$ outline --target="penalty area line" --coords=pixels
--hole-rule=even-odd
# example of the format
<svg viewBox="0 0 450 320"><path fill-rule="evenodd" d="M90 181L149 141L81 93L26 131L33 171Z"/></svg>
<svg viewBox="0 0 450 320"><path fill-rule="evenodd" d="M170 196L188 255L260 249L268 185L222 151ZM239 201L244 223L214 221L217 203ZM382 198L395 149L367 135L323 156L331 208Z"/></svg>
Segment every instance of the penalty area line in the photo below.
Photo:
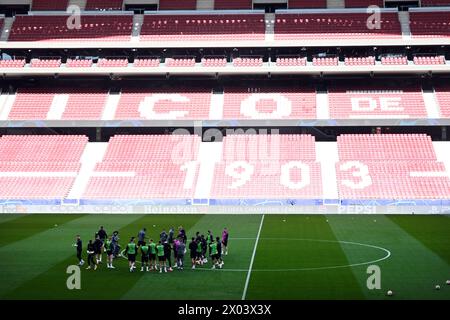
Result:
<svg viewBox="0 0 450 320"><path fill-rule="evenodd" d="M256 254L257 246L259 241L260 235L262 228L264 220L265 215L263 213L261 220L255 243L251 259L249 267L245 284L244 289L242 296L242 300L245 300L246 298L247 291L251 274L255 256Z"/></svg>

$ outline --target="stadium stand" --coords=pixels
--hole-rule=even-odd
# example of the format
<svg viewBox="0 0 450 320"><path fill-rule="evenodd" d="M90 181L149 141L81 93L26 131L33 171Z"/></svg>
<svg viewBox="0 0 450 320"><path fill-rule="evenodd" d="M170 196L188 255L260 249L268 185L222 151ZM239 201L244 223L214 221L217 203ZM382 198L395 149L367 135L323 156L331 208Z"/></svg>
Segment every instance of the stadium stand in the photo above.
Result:
<svg viewBox="0 0 450 320"><path fill-rule="evenodd" d="M421 0L421 5L424 6L450 6L450 1L448 0Z"/></svg>
<svg viewBox="0 0 450 320"><path fill-rule="evenodd" d="M338 148L340 162L336 164L336 168L340 199L391 199L395 200L408 199L450 199L450 180L445 171L445 166L437 161L430 136L418 134L406 135L402 134L394 135L389 135L342 135L338 137Z"/></svg>
<svg viewBox="0 0 450 320"><path fill-rule="evenodd" d="M30 66L34 68L57 68L61 66L61 58L56 58L50 57L48 58L35 58L31 59Z"/></svg>
<svg viewBox="0 0 450 320"><path fill-rule="evenodd" d="M87 68L92 66L93 64L93 60L91 59L84 59L76 58L72 59L71 58L67 59L65 66L69 68Z"/></svg>
<svg viewBox="0 0 450 320"><path fill-rule="evenodd" d="M222 57L223 58L204 57L201 61L203 67L224 67L227 65L227 61L226 58Z"/></svg>
<svg viewBox="0 0 450 320"><path fill-rule="evenodd" d="M307 62L307 59L304 57L277 57L276 61L276 65L281 67L288 66L306 66Z"/></svg>
<svg viewBox="0 0 450 320"><path fill-rule="evenodd" d="M294 9L313 8L327 8L327 1L325 0L288 0L288 8L290 9Z"/></svg>
<svg viewBox="0 0 450 320"><path fill-rule="evenodd" d="M50 11L55 10L64 11L66 10L69 3L69 0L33 0L31 9L35 11Z"/></svg>
<svg viewBox="0 0 450 320"><path fill-rule="evenodd" d="M131 39L132 22L133 18L131 15L88 15L82 17L80 29L69 29L67 26L67 16L63 15L53 16L36 16L18 15L15 18L8 41L127 41Z"/></svg>
<svg viewBox="0 0 450 320"><path fill-rule="evenodd" d="M61 199L67 196L78 172L80 167L80 159L88 140L86 136L60 136L56 135L50 136L39 136L28 135L24 136L1 136L0 141L0 199Z"/></svg>
<svg viewBox="0 0 450 320"><path fill-rule="evenodd" d="M444 64L446 63L445 58L445 56L415 56L413 59L414 64L417 65L437 65Z"/></svg>
<svg viewBox="0 0 450 320"><path fill-rule="evenodd" d="M375 58L374 56L370 56L368 57L346 57L345 60L345 65L350 66L372 65L376 64L375 63Z"/></svg>
<svg viewBox="0 0 450 320"><path fill-rule="evenodd" d="M345 0L345 7L348 8L366 8L371 5L374 5L379 7L382 8L384 7L384 1L382 0Z"/></svg>
<svg viewBox="0 0 450 320"><path fill-rule="evenodd" d="M253 1L251 0L214 0L214 9L218 10L237 9L252 9L253 7Z"/></svg>
<svg viewBox="0 0 450 320"><path fill-rule="evenodd" d="M133 65L135 67L158 67L160 64L160 59L158 58L151 58L139 57L135 59Z"/></svg>
<svg viewBox="0 0 450 320"><path fill-rule="evenodd" d="M6 59L0 60L0 68L21 68L25 66L26 62L25 58L16 58L12 59Z"/></svg>
<svg viewBox="0 0 450 320"><path fill-rule="evenodd" d="M328 91L330 115L331 119L354 119L363 118L367 119L388 118L426 118L427 114L421 88L417 85L407 86L395 86L392 90L385 86L358 85L356 86L340 85L334 84L329 87Z"/></svg>
<svg viewBox="0 0 450 320"><path fill-rule="evenodd" d="M410 27L411 33L413 38L437 38L444 37L446 38L450 37L450 11L437 11L432 12L410 12Z"/></svg>
<svg viewBox="0 0 450 320"><path fill-rule="evenodd" d="M407 65L408 63L408 58L405 56L385 56L381 58L381 63L384 65Z"/></svg>
<svg viewBox="0 0 450 320"><path fill-rule="evenodd" d="M185 169L185 164L197 159L200 142L200 137L193 135L119 135L111 138L103 161L96 166L96 173L111 172L107 176L91 177L83 197L87 199L138 199L167 198L171 199L182 198L192 198L195 190L195 183L198 169L196 169L191 183L186 183L186 176L191 173ZM112 176L120 172L133 174L126 176ZM179 151L181 145L187 148ZM182 155L176 152L181 151Z"/></svg>
<svg viewBox="0 0 450 320"><path fill-rule="evenodd" d="M159 10L196 10L197 6L197 0L182 0L184 1L176 0L160 0L159 3Z"/></svg>
<svg viewBox="0 0 450 320"><path fill-rule="evenodd" d="M88 88L83 90L77 89L66 89L57 93L67 95L67 103L61 117L62 120L100 120L107 100L107 90L96 88Z"/></svg>
<svg viewBox="0 0 450 320"><path fill-rule="evenodd" d="M401 27L396 13L382 13L381 18L380 28L368 29L366 24L369 15L364 13L315 13L293 14L286 14L276 14L275 35L275 40L296 40L327 39L352 39L371 38L390 39L401 38Z"/></svg>
<svg viewBox="0 0 450 320"><path fill-rule="evenodd" d="M441 116L445 118L450 118L450 85L441 83L434 85L436 99L439 105L440 109Z"/></svg>
<svg viewBox="0 0 450 320"><path fill-rule="evenodd" d="M141 30L140 39L144 41L181 41L204 40L212 40L216 41L225 40L264 40L265 36L264 14L223 14L197 15L145 15L144 21Z"/></svg>
<svg viewBox="0 0 450 320"><path fill-rule="evenodd" d="M195 67L196 62L195 59L196 58L184 58L179 57L175 58L167 58L165 61L165 65L168 67Z"/></svg>
<svg viewBox="0 0 450 320"><path fill-rule="evenodd" d="M204 88L191 88L188 87L184 88L122 88L121 95L117 108L115 119L175 119L208 119L211 99L211 90Z"/></svg>
<svg viewBox="0 0 450 320"><path fill-rule="evenodd" d="M122 10L123 4L123 0L87 0L85 10Z"/></svg>
<svg viewBox="0 0 450 320"><path fill-rule="evenodd" d="M337 66L339 62L339 61L338 57L314 57L312 62L314 66Z"/></svg>
<svg viewBox="0 0 450 320"><path fill-rule="evenodd" d="M233 66L236 67L259 67L263 66L263 59L259 57L238 57L234 59L233 60Z"/></svg>
<svg viewBox="0 0 450 320"><path fill-rule="evenodd" d="M315 146L314 137L307 135L231 135L225 137L223 143L223 161L216 166L211 194L211 198L270 199L282 198L307 199L319 199L322 195L322 187L320 165L315 162Z"/></svg>
<svg viewBox="0 0 450 320"><path fill-rule="evenodd" d="M103 59L99 59L97 63L97 67L105 68L116 67L127 67L129 62L127 58L101 58Z"/></svg>
<svg viewBox="0 0 450 320"><path fill-rule="evenodd" d="M226 87L224 91L224 108L223 119L312 119L316 118L316 94L313 87L291 87L277 88L273 87L267 88Z"/></svg>

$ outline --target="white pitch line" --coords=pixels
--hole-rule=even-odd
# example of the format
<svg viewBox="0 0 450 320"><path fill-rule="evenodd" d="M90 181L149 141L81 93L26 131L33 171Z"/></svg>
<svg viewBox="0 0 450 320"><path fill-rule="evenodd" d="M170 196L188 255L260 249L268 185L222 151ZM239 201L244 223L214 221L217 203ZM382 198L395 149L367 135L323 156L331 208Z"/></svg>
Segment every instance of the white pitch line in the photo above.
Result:
<svg viewBox="0 0 450 320"><path fill-rule="evenodd" d="M261 220L255 243L249 267L246 280L242 297L242 300L245 300L249 283L250 278L254 261L255 256L256 254L257 246L259 241L260 235L262 228L264 220L265 215L263 213Z"/></svg>

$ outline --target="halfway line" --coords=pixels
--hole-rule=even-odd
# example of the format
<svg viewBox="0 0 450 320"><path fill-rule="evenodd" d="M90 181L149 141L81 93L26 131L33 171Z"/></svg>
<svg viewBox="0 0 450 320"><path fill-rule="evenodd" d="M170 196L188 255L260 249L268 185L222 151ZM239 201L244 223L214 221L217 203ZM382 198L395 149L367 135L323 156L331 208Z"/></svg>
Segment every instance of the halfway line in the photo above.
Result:
<svg viewBox="0 0 450 320"><path fill-rule="evenodd" d="M248 271L246 280L242 297L242 300L245 300L249 282L251 274L253 264L256 253L257 247L259 241L260 235L262 228L264 220L265 215L263 213L262 217L257 235L254 247L253 252L250 263Z"/></svg>

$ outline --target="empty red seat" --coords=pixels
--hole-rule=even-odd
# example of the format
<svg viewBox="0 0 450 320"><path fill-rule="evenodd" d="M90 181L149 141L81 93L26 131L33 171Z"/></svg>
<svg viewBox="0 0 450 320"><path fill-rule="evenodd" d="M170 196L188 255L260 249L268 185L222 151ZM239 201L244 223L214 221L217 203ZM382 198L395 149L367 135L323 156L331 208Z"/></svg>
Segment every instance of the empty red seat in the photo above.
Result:
<svg viewBox="0 0 450 320"><path fill-rule="evenodd" d="M184 1L176 0L159 0L159 5L158 9L161 10L196 10L197 6L197 0L182 0Z"/></svg>
<svg viewBox="0 0 450 320"><path fill-rule="evenodd" d="M384 65L407 65L408 63L408 58L405 56L386 56L381 58L381 63Z"/></svg>
<svg viewBox="0 0 450 320"><path fill-rule="evenodd" d="M410 27L411 33L413 38L446 38L450 37L450 11L435 11L431 12L410 12Z"/></svg>
<svg viewBox="0 0 450 320"><path fill-rule="evenodd" d="M67 59L65 66L69 68L84 68L91 67L93 63L93 60L91 59L69 59L71 58Z"/></svg>
<svg viewBox="0 0 450 320"><path fill-rule="evenodd" d="M444 64L446 63L445 58L444 56L415 56L413 59L414 64L419 65L439 65Z"/></svg>
<svg viewBox="0 0 450 320"><path fill-rule="evenodd" d="M36 68L56 68L60 67L61 63L61 59L59 58L33 58L31 61L30 66Z"/></svg>
<svg viewBox="0 0 450 320"><path fill-rule="evenodd" d="M375 63L375 57L371 56L367 57L346 57L345 60L345 65L348 66L353 66L370 65L374 65Z"/></svg>
<svg viewBox="0 0 450 320"><path fill-rule="evenodd" d="M263 59L260 57L240 57L233 59L233 66L238 67L262 67L263 65Z"/></svg>
<svg viewBox="0 0 450 320"><path fill-rule="evenodd" d="M32 4L31 9L34 11L43 11L58 10L65 11L67 8L69 1L70 0L32 0Z"/></svg>
<svg viewBox="0 0 450 320"><path fill-rule="evenodd" d="M122 10L123 2L123 0L87 0L85 10Z"/></svg>
<svg viewBox="0 0 450 320"><path fill-rule="evenodd" d="M440 110L441 117L446 118L450 118L450 84L439 83L434 85L436 99L439 106Z"/></svg>
<svg viewBox="0 0 450 320"><path fill-rule="evenodd" d="M214 0L214 9L218 10L237 9L252 9L253 5L252 0Z"/></svg>

